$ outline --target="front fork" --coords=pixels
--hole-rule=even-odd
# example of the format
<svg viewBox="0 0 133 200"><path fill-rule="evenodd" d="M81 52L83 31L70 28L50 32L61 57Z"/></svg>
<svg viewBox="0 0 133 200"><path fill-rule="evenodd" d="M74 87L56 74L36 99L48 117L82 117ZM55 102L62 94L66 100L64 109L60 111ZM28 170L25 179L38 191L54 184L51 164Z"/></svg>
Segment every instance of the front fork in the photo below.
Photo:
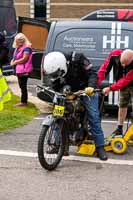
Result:
<svg viewBox="0 0 133 200"><path fill-rule="evenodd" d="M42 126L45 126L43 125L47 126L51 126L54 122L58 122L59 123L61 128L60 130L61 130L65 133L62 133L63 137L64 137L63 140L65 142L63 142L65 146L65 151L68 151L69 149L69 136L67 130L68 130L67 127L66 123L64 118L61 118L55 117L51 114L49 115L47 115L44 119L42 123ZM57 135L55 135L55 138L57 138Z"/></svg>

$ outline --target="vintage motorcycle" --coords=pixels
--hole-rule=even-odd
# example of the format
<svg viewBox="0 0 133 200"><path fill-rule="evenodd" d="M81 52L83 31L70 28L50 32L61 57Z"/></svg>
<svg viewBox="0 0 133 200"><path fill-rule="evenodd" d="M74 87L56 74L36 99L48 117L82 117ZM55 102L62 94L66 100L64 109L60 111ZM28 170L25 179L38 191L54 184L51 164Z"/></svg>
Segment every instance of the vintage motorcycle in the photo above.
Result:
<svg viewBox="0 0 133 200"><path fill-rule="evenodd" d="M38 86L38 90L45 96L45 101L51 102L52 106L52 109L50 114L43 119L42 128L38 143L38 155L39 161L42 167L48 170L53 170L57 167L61 160L63 156L67 154L69 150L69 146L74 145L72 146L77 146L77 153L81 155L93 155L96 149L92 135L90 129L86 114L85 109L80 99L80 95L85 95L83 94L91 95L97 92L101 92L101 90L99 89L88 88L88 89L84 91L79 91L72 94L68 86L65 87L62 94L55 92L51 90L47 87ZM105 140L105 145L104 147L106 151L112 151L117 154L123 154L127 149L128 145L133 145L133 122L130 126L129 123L127 129L122 137L112 137L111 133ZM103 100L100 106L102 107Z"/></svg>
<svg viewBox="0 0 133 200"><path fill-rule="evenodd" d="M70 145L73 145L78 147L84 142L90 142L90 138L91 136L88 123L87 118L84 107L80 99L80 95L86 94L85 93L85 91L80 91L73 93L71 93L70 89L67 85L63 90L62 94L51 90L47 87L38 86L38 90L39 90L52 99L53 99L52 106L52 110L50 114L44 118L43 122L42 123L42 128L38 143L38 155L39 161L42 167L48 170L52 170L56 168L60 162L62 158L68 151ZM94 90L93 91L93 92L97 92L100 90L98 89ZM83 114L82 121L81 123L81 117Z"/></svg>

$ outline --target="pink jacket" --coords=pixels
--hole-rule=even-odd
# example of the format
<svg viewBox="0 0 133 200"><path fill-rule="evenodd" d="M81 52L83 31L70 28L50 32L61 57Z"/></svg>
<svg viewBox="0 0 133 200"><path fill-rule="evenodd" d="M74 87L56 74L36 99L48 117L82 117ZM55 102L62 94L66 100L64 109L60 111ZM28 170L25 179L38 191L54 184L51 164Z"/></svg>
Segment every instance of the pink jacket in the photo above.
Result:
<svg viewBox="0 0 133 200"><path fill-rule="evenodd" d="M22 64L17 64L16 67L16 74L18 74L28 72L32 72L33 68L32 63L32 53L31 53L27 62ZM23 46L18 50L19 49L15 49L14 54L15 60L18 60L22 58L23 56L24 49L28 47L28 48L32 48L30 47L25 45Z"/></svg>

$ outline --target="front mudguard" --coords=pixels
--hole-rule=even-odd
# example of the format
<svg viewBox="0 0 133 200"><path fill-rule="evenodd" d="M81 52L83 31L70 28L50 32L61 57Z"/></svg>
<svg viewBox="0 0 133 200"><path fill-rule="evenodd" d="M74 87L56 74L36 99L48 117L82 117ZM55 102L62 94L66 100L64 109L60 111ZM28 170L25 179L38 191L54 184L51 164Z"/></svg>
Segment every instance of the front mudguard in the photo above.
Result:
<svg viewBox="0 0 133 200"><path fill-rule="evenodd" d="M47 125L45 126L50 126L54 121L63 122L64 122L64 119L63 118L59 118L55 117L51 114L49 115L47 115L44 119L42 123L42 126Z"/></svg>
<svg viewBox="0 0 133 200"><path fill-rule="evenodd" d="M52 115L47 115L44 119L42 123L42 126L47 125L45 126L50 126L53 122L55 119Z"/></svg>

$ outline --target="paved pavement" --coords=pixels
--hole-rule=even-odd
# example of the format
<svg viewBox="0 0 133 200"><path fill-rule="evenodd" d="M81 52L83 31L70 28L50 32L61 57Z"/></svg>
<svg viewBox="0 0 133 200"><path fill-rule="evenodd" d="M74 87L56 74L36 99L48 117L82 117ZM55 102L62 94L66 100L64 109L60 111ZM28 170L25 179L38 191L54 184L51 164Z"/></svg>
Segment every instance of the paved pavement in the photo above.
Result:
<svg viewBox="0 0 133 200"><path fill-rule="evenodd" d="M40 80L35 80L29 79L28 81L28 90L29 90L31 91L28 91L28 100L36 105L36 106L40 111L42 113L47 113L49 110L49 104L45 102L40 100L36 95L35 93L35 89L36 85L34 84L40 84ZM18 85L17 77L13 75L9 76L7 76L6 79L9 86L9 87L13 93L19 96L20 96L21 92L20 94L20 89ZM29 83L30 81L31 83L30 85ZM34 89L32 90L32 86ZM35 82L33 85L34 80ZM33 91L33 93L31 92L32 91Z"/></svg>

